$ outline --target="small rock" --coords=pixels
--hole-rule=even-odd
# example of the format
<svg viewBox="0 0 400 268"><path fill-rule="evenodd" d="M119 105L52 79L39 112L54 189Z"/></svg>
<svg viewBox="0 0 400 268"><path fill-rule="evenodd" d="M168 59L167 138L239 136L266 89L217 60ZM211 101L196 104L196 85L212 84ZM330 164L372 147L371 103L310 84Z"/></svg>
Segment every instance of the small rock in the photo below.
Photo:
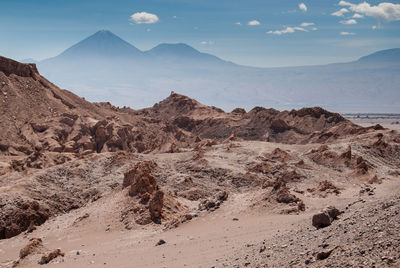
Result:
<svg viewBox="0 0 400 268"><path fill-rule="evenodd" d="M332 250L324 251L317 253L316 258L318 260L323 260L329 257L331 254L333 250L334 249L330 249Z"/></svg>
<svg viewBox="0 0 400 268"><path fill-rule="evenodd" d="M155 246L159 246L162 245L166 243L166 241L162 239L160 239L156 244Z"/></svg>
<svg viewBox="0 0 400 268"><path fill-rule="evenodd" d="M58 256L62 256L66 255L60 250L62 249L58 249L51 251L44 254L41 258L39 262L41 265L49 263L52 260L58 257Z"/></svg>

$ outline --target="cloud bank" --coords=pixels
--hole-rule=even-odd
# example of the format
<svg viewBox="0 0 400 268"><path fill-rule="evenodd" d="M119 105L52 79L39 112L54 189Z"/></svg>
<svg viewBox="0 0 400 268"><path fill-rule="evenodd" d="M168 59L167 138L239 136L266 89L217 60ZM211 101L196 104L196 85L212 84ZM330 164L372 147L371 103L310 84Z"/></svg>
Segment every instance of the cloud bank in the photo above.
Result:
<svg viewBox="0 0 400 268"><path fill-rule="evenodd" d="M347 6L351 11L367 16L373 17L380 21L384 21L388 22L393 21L400 21L400 4L396 4L385 2L379 4L375 6L371 6L369 3L365 2L358 4L353 4L349 2L343 1L339 1L339 5L343 6Z"/></svg>

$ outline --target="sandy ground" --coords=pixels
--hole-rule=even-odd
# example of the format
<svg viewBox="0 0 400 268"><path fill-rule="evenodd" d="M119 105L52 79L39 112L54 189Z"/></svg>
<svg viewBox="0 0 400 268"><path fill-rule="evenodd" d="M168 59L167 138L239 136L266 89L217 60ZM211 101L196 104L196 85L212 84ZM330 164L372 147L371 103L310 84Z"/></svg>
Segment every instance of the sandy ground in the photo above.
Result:
<svg viewBox="0 0 400 268"><path fill-rule="evenodd" d="M24 233L12 238L0 241L0 267L10 267L18 257L20 249L27 244L29 238L40 237L48 249L61 248L66 257L59 257L45 267L212 267L253 266L246 256L253 250L253 246L265 241L278 241L282 237L300 228L311 227L311 218L314 213L329 205L333 205L343 210L347 205L360 199L360 187L364 182L347 179L346 172L332 170L315 164L307 160L307 164L316 169L316 173L310 171L308 180L296 184L296 188L304 190L323 178L330 178L343 189L340 195L329 195L325 198L311 195L307 193L298 194L306 205L306 211L297 215L280 214L274 208L259 202L265 194L265 190L260 188L244 188L239 191L231 192L227 201L222 204L220 208L212 212L198 212L196 218L173 229L163 230L156 224L126 230L120 220L120 209L126 199L127 192L116 189L97 201L65 214L52 218L29 234ZM305 156L310 149L320 146L316 144L300 145L290 145L262 142L238 142L234 147L229 144L217 145L205 153L204 157L208 162L209 167L222 167L235 172L243 172L243 166L278 147L289 152L294 161ZM158 154L142 155L141 157L153 159L160 166L174 173L184 172L181 163L190 158L192 154L188 152L173 154ZM375 195L364 199L369 200L382 200L387 199L400 190L400 177L391 177L384 180L383 184L376 185ZM21 261L18 267L37 267L40 255L32 255ZM347 139L339 141L329 147L341 151L352 141ZM383 167L376 172L381 177L388 172L389 168ZM166 244L155 246L160 239L166 240ZM77 222L77 219L87 213L90 216Z"/></svg>
<svg viewBox="0 0 400 268"><path fill-rule="evenodd" d="M227 203L218 211L198 218L177 228L163 232L153 230L148 228L128 231L111 229L107 232L107 219L100 219L92 215L85 224L70 227L68 220L84 213L87 208L80 209L71 213L59 217L43 225L33 234L27 237L41 236L48 248L61 248L67 253L65 257L45 266L48 267L210 267L230 267L235 261L235 257L243 256L252 245L257 244L264 240L270 240L277 235L284 235L290 231L297 230L299 225L306 226L311 225L311 217L313 213L329 204L333 204L342 209L348 204L359 199L356 189L350 189L338 198L331 198L307 202L308 206L307 212L300 215L279 215L266 212L251 212L235 211L236 203L246 202L246 196L240 195L235 197L231 203ZM0 242L1 252L1 259L4 264L5 258L17 259L19 250L28 240L22 236L8 240ZM400 180L387 182L376 190L375 198L386 198L393 193L393 189L400 190ZM164 239L167 243L160 246L154 246L160 239ZM28 263L20 267L37 267L36 263ZM107 203L113 201L104 199ZM232 219L237 217L237 221ZM236 255L231 254L236 251Z"/></svg>

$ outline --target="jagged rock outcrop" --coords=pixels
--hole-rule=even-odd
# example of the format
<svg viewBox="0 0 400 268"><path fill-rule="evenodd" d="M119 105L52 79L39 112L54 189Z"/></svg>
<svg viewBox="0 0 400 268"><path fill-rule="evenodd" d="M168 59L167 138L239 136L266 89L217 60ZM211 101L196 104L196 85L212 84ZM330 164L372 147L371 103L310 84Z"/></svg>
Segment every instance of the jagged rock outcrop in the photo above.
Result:
<svg viewBox="0 0 400 268"><path fill-rule="evenodd" d="M269 198L270 200L274 200L279 203L288 204L292 206L292 208L286 211L287 213L303 211L305 210L305 205L303 201L299 198L293 194L291 194L289 189L287 186L287 181L285 181L282 177L280 178L279 178L273 183L271 192Z"/></svg>
<svg viewBox="0 0 400 268"><path fill-rule="evenodd" d="M154 221L152 222L160 223L162 215L162 213L164 202L164 192L157 190L154 195L151 199L149 203L149 208L151 219Z"/></svg>
<svg viewBox="0 0 400 268"><path fill-rule="evenodd" d="M139 162L134 165L131 169L127 171L124 175L123 187L130 186L129 195L132 196L142 195L147 193L152 195L154 191L158 190L157 182L152 173L152 169L157 166L154 162L148 161L142 161L144 162Z"/></svg>
<svg viewBox="0 0 400 268"><path fill-rule="evenodd" d="M0 206L2 209L0 213L0 239L4 239L12 237L22 232L27 230L31 225L40 225L46 221L50 215L50 209L41 205L37 201L19 200L16 204L11 200L7 198L0 198Z"/></svg>
<svg viewBox="0 0 400 268"><path fill-rule="evenodd" d="M137 163L124 174L123 188L130 186L129 192L129 196L138 198L139 204L134 204L137 206L134 210L140 214L136 222L140 224L146 224L150 222L150 220L156 223L161 223L162 214L164 203L164 192L160 190L156 180L151 171L158 165L151 161L143 161Z"/></svg>
<svg viewBox="0 0 400 268"><path fill-rule="evenodd" d="M25 77L31 77L36 79L36 76L40 74L39 73L37 69L35 64L25 64L0 56L0 72L2 72L6 75L8 76L13 74L18 76Z"/></svg>

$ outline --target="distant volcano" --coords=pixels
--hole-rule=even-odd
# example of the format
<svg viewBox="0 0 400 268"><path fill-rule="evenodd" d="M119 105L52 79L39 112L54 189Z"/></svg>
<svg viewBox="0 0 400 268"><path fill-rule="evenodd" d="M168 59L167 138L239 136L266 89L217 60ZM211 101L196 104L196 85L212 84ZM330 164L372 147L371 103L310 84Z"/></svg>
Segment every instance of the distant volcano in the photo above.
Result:
<svg viewBox="0 0 400 268"><path fill-rule="evenodd" d="M83 40L69 48L56 57L64 59L67 58L74 58L101 57L131 57L140 56L144 53L132 45L109 31L105 30L101 30Z"/></svg>

